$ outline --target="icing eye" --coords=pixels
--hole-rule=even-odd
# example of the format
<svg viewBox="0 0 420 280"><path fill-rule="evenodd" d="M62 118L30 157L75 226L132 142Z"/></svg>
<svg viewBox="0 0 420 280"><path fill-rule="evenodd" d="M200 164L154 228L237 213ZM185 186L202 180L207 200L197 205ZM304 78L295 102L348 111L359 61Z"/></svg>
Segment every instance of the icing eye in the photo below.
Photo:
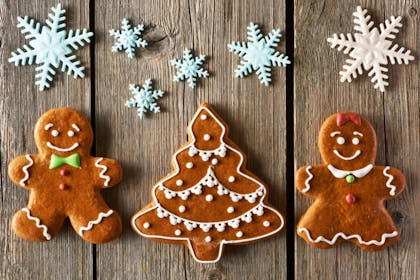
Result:
<svg viewBox="0 0 420 280"><path fill-rule="evenodd" d="M59 135L59 131L55 130L53 130L52 129L51 134L53 137L57 137Z"/></svg>
<svg viewBox="0 0 420 280"><path fill-rule="evenodd" d="M337 138L337 142L339 145L343 145L345 143L345 139L343 137L339 137Z"/></svg>
<svg viewBox="0 0 420 280"><path fill-rule="evenodd" d="M67 133L67 134L69 137L73 137L75 133L73 132L75 131L69 130Z"/></svg>
<svg viewBox="0 0 420 280"><path fill-rule="evenodd" d="M358 145L360 141L359 140L358 138L354 138L353 137L352 142L354 145Z"/></svg>

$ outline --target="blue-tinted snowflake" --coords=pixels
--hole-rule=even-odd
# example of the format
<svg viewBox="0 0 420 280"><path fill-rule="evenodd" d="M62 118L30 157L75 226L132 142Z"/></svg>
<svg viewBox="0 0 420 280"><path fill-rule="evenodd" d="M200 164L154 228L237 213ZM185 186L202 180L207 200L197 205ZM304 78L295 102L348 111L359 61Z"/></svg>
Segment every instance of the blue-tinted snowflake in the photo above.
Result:
<svg viewBox="0 0 420 280"><path fill-rule="evenodd" d="M76 56L71 54L73 50L77 50L80 47L90 42L90 37L94 35L85 29L69 30L69 32L63 30L66 26L65 19L65 11L59 3L55 8L51 7L52 13L49 14L49 19L46 20L46 25L41 28L41 24L27 17L18 17L18 28L22 28L21 33L25 34L25 38L29 40L29 46L25 44L22 49L18 48L16 52L12 52L12 57L8 59L10 63L14 63L16 66L35 63L40 65L35 69L38 73L35 75L36 79L36 83L41 91L50 87L50 83L57 72L53 69L61 67L61 71L72 75L76 78L79 77L83 78L85 68L81 66L79 61L75 61Z"/></svg>
<svg viewBox="0 0 420 280"><path fill-rule="evenodd" d="M179 70L177 74L175 75L173 80L177 82L182 81L186 79L190 87L193 88L196 86L196 77L208 77L209 75L208 71L202 68L202 64L203 64L205 60L205 56L201 55L198 57L193 57L190 50L186 48L183 54L183 60L175 59L171 60L171 64Z"/></svg>
<svg viewBox="0 0 420 280"><path fill-rule="evenodd" d="M144 29L144 25L140 24L136 27L132 27L127 19L124 18L121 23L122 23L122 30L115 30L113 29L109 31L109 34L117 40L112 47L112 52L117 52L125 49L125 51L128 55L129 58L133 58L135 54L135 48L145 48L147 45L147 41L142 38L141 34Z"/></svg>
<svg viewBox="0 0 420 280"><path fill-rule="evenodd" d="M141 88L136 85L132 84L129 87L134 96L127 101L126 100L125 106L130 107L130 108L134 107L138 108L137 112L139 117L142 118L144 117L146 112L151 112L156 113L160 112L160 108L156 101L164 95L164 92L160 90L152 90L152 83L151 79L147 79L144 84Z"/></svg>
<svg viewBox="0 0 420 280"><path fill-rule="evenodd" d="M235 77L241 78L248 75L254 71L256 71L258 77L264 85L268 86L271 81L271 67L280 66L284 67L288 64L290 64L288 57L275 50L281 37L281 31L278 29L272 30L266 37L261 36L259 26L251 22L248 27L248 42L233 42L228 45L229 51L235 53L243 58L235 71Z"/></svg>

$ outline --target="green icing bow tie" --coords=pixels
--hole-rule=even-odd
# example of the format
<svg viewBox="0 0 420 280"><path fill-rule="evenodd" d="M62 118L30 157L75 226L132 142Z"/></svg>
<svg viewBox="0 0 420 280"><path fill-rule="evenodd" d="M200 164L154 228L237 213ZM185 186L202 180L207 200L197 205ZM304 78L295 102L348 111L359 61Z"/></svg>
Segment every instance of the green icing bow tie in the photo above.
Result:
<svg viewBox="0 0 420 280"><path fill-rule="evenodd" d="M59 167L65 164L78 168L80 168L80 157L78 153L76 153L67 157L62 157L54 154L53 153L51 157L49 169L54 169Z"/></svg>

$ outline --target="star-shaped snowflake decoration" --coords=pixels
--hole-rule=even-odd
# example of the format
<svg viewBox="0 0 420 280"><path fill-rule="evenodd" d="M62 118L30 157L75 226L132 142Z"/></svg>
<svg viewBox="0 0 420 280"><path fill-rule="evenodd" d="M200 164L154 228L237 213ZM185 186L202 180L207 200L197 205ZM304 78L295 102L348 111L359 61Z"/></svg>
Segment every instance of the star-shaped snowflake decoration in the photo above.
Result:
<svg viewBox="0 0 420 280"><path fill-rule="evenodd" d="M369 15L367 15L367 10L358 6L354 14L355 32L354 37L350 34L345 35L343 34L338 35L334 33L332 38L327 39L333 49L337 47L338 50L350 55L350 59L345 60L348 63L343 66L343 70L339 72L341 77L340 82L346 81L350 82L359 75L363 74L362 66L368 72L368 76L372 77L370 82L374 83L374 88L384 92L388 82L387 68L382 66L388 64L387 57L393 65L396 61L399 65L403 63L408 64L410 60L414 60L414 56L410 55L410 50L405 51L404 47L399 48L398 44L392 45L392 39L395 39L396 35L399 31L398 28L402 26L400 22L402 18L391 16L390 20L386 20L384 24L380 23L380 32L376 27L372 28L374 24Z"/></svg>
<svg viewBox="0 0 420 280"><path fill-rule="evenodd" d="M258 77L265 86L268 86L271 81L271 67L285 67L286 65L291 63L287 56L276 51L275 47L277 47L281 37L281 33L280 29L273 29L268 35L264 37L260 33L259 26L251 22L248 27L248 42L233 42L228 45L229 51L242 57L243 58L235 71L235 77L243 78L243 77L248 75L254 71L256 71Z"/></svg>
<svg viewBox="0 0 420 280"><path fill-rule="evenodd" d="M164 92L160 90L152 90L152 83L151 79L147 79L144 84L141 88L136 85L132 84L129 87L134 96L127 101L126 100L125 106L130 107L130 108L134 107L138 108L137 112L139 117L143 118L148 111L151 112L156 113L160 112L160 108L156 101L161 98L164 94Z"/></svg>
<svg viewBox="0 0 420 280"><path fill-rule="evenodd" d="M133 28L130 24L128 20L124 18L121 23L122 23L122 30L117 30L117 31L113 29L109 31L109 34L117 40L112 47L112 52L117 52L125 49L125 51L128 55L129 58L133 58L135 54L135 48L145 48L147 45L147 41L142 38L141 34L144 29L144 25L140 24L136 27Z"/></svg>
<svg viewBox="0 0 420 280"><path fill-rule="evenodd" d="M186 79L190 87L193 88L196 86L196 77L208 77L209 75L208 71L202 68L202 64L203 64L205 60L205 56L201 55L198 57L193 57L190 50L186 48L183 54L183 60L174 59L170 61L172 66L173 65L180 71L174 76L173 80L177 82L182 81Z"/></svg>
<svg viewBox="0 0 420 280"><path fill-rule="evenodd" d="M84 78L84 67L80 66L80 62L75 60L76 56L71 54L73 50L77 50L79 46L83 46L91 41L89 38L94 35L85 29L81 30L80 29L67 31L62 29L66 27L65 18L65 11L59 3L55 8L51 7L52 13L49 14L49 19L46 20L46 25L41 28L41 24L25 16L24 18L18 16L18 28L22 28L21 33L26 34L25 38L29 40L29 46L25 44L22 49L18 48L16 52L12 52L12 57L8 59L10 63L14 63L16 66L35 63L40 65L35 68L39 72L35 75L36 79L36 83L41 91L50 87L50 83L57 72L53 69L61 67L61 71L72 75L76 78L79 77Z"/></svg>

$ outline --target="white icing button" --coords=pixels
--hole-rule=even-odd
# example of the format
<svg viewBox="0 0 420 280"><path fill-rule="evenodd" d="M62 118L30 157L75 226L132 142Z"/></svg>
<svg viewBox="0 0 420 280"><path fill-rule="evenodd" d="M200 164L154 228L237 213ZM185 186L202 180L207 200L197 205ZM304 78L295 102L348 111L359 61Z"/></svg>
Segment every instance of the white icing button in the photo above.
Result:
<svg viewBox="0 0 420 280"><path fill-rule="evenodd" d="M184 213L186 211L186 207L182 205L178 207L180 208L179 209L178 208L179 212Z"/></svg>
<svg viewBox="0 0 420 280"><path fill-rule="evenodd" d="M211 162L214 166L215 165L219 162L218 161L215 157L214 160L213 158Z"/></svg>
<svg viewBox="0 0 420 280"><path fill-rule="evenodd" d="M205 199L207 200L205 201L211 202L213 199L213 195L209 194L207 195L206 195Z"/></svg>
<svg viewBox="0 0 420 280"><path fill-rule="evenodd" d="M146 230L147 229L150 227L150 223L146 222L143 224L143 226Z"/></svg>
<svg viewBox="0 0 420 280"><path fill-rule="evenodd" d="M177 180L176 183L177 186L182 186L183 185L183 181L181 180Z"/></svg>
<svg viewBox="0 0 420 280"><path fill-rule="evenodd" d="M74 131L70 130L67 132L67 134L69 137L73 137L74 135Z"/></svg>
<svg viewBox="0 0 420 280"><path fill-rule="evenodd" d="M241 238L243 236L243 232L242 231L238 231L236 234L236 237Z"/></svg>
<svg viewBox="0 0 420 280"><path fill-rule="evenodd" d="M189 163L186 163L186 168L190 169L195 165L191 162L187 162Z"/></svg>
<svg viewBox="0 0 420 280"><path fill-rule="evenodd" d="M207 115L203 114L200 116L201 120L206 120L207 119Z"/></svg>
<svg viewBox="0 0 420 280"><path fill-rule="evenodd" d="M235 181L235 177L234 176L230 176L228 179L229 182L231 183Z"/></svg>
<svg viewBox="0 0 420 280"><path fill-rule="evenodd" d="M268 221L264 221L263 224L264 227L269 227L270 226L270 222Z"/></svg>
<svg viewBox="0 0 420 280"><path fill-rule="evenodd" d="M208 235L205 239L206 242L211 242L212 240L213 239L209 236Z"/></svg>
<svg viewBox="0 0 420 280"><path fill-rule="evenodd" d="M233 213L234 211L234 207L228 207L227 210L228 213Z"/></svg>
<svg viewBox="0 0 420 280"><path fill-rule="evenodd" d="M52 130L51 134L52 134L53 137L55 137L59 135L59 132L56 130Z"/></svg>
<svg viewBox="0 0 420 280"><path fill-rule="evenodd" d="M205 134L203 138L205 141L209 141L211 137L209 134Z"/></svg>
<svg viewBox="0 0 420 280"><path fill-rule="evenodd" d="M176 229L174 233L176 236L180 236L181 234L181 230L177 229L177 231Z"/></svg>

